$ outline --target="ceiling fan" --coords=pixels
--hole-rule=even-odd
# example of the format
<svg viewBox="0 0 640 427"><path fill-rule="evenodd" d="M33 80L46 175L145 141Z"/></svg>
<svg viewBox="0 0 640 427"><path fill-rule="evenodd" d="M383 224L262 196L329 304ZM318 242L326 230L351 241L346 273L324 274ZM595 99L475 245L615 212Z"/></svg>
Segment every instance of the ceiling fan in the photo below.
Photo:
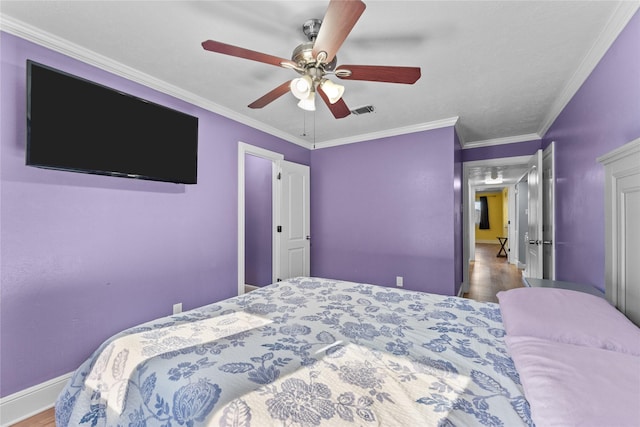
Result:
<svg viewBox="0 0 640 427"><path fill-rule="evenodd" d="M285 82L250 104L249 108L262 108L288 92L292 92L299 100L298 107L311 111L315 110L315 94L319 94L335 118L343 118L352 113L342 98L344 87L329 80L326 75L333 75L344 80L355 80L394 83L413 84L421 77L420 67L381 66L371 65L341 65L336 67L337 60L336 53L366 8L365 4L359 0L331 0L323 20L313 19L306 21L303 26L303 31L309 41L298 46L294 49L291 60L211 40L204 41L202 45L205 50L264 63L294 70L300 74L298 78Z"/></svg>

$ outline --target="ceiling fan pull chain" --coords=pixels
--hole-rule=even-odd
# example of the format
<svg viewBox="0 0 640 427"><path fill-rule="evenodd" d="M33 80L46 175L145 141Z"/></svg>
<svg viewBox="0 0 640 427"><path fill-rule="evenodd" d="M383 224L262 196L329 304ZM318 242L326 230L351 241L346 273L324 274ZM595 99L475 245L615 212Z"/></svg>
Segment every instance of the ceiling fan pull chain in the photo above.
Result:
<svg viewBox="0 0 640 427"><path fill-rule="evenodd" d="M302 115L303 113L303 132L302 136L305 137L307 136L306 129L306 113L303 109Z"/></svg>

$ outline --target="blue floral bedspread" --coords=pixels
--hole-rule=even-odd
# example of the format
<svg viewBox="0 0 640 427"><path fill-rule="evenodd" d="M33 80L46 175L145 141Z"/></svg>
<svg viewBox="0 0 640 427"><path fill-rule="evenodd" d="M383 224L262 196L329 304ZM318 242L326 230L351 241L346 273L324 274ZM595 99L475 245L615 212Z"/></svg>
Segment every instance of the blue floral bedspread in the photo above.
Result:
<svg viewBox="0 0 640 427"><path fill-rule="evenodd" d="M122 332L106 341L74 374L56 402L57 426L337 426L341 425L376 426L469 426L474 425L509 426L532 425L529 409L514 365L506 350L499 306L495 304L371 285L314 278L295 278L191 311L159 319Z"/></svg>

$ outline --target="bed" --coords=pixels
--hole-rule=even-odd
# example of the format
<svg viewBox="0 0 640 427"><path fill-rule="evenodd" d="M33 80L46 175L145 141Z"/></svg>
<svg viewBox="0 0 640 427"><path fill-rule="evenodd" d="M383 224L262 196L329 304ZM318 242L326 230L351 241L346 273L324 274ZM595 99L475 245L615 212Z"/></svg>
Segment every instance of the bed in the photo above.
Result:
<svg viewBox="0 0 640 427"><path fill-rule="evenodd" d="M506 340L519 338L517 329L507 338L500 305L352 282L302 277L280 282L230 299L140 325L111 337L76 371L56 402L57 426L313 426L366 425L413 426L534 426L530 405ZM609 349L601 350L631 357L640 361L640 357ZM512 342L511 347L533 345L529 342ZM520 364L526 372L529 361L520 357ZM510 326L517 325L518 316L512 313Z"/></svg>

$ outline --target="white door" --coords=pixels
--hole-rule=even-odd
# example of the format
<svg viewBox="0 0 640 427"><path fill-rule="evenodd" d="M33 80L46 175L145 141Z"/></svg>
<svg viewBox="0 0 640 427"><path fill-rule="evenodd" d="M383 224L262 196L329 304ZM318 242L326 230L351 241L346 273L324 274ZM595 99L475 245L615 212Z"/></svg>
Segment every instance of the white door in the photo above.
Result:
<svg viewBox="0 0 640 427"><path fill-rule="evenodd" d="M542 279L543 275L543 204L541 179L542 161L542 150L538 150L532 157L529 162L528 179L528 239L527 262L525 275L528 277Z"/></svg>
<svg viewBox="0 0 640 427"><path fill-rule="evenodd" d="M280 223L277 227L277 234L279 261L277 272L277 279L282 280L293 277L302 276L309 276L310 272L310 167L286 161L281 161L279 181L280 185Z"/></svg>
<svg viewBox="0 0 640 427"><path fill-rule="evenodd" d="M555 280L555 248L554 237L555 181L554 143L552 142L543 152L542 182L543 216L543 279Z"/></svg>

